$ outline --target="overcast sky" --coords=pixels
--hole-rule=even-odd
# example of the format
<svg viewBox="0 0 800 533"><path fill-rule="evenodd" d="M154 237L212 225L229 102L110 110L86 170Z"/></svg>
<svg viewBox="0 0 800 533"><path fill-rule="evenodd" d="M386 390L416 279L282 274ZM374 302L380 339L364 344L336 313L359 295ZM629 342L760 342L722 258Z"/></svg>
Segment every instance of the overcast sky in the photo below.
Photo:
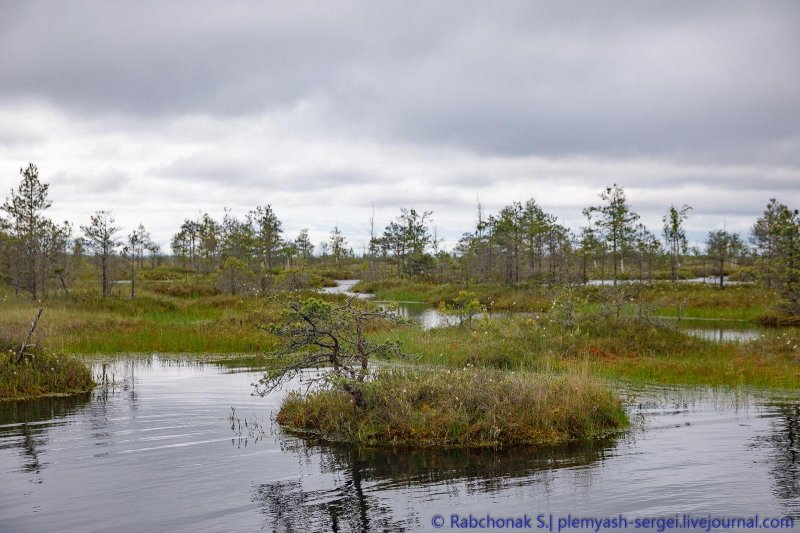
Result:
<svg viewBox="0 0 800 533"><path fill-rule="evenodd" d="M53 2L7 1L0 3L0 198L19 182L18 169L32 160L51 187L52 217L82 224L96 208L112 209L127 231L142 221L163 245L184 219L205 211L220 217L225 206L242 215L257 204L272 204L290 237L306 225L317 243L338 223L358 252L365 243L373 204L376 224L382 227L405 206L434 211L433 221L449 246L475 223L477 197L489 211L532 196L573 230L585 223L580 209L595 202L602 187L618 182L649 227L660 234L661 217L671 204L691 204L690 233L694 240L719 227L746 232L771 197L798 208L800 200L800 1L570 2L501 1L337 2Z"/></svg>

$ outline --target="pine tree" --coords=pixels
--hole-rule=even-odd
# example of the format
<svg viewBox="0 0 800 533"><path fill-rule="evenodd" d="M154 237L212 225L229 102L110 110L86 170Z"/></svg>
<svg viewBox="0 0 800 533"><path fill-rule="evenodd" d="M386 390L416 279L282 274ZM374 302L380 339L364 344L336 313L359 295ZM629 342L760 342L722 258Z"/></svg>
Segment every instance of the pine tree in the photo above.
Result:
<svg viewBox="0 0 800 533"><path fill-rule="evenodd" d="M308 228L302 228L298 234L297 238L295 240L295 245L301 258L306 265L309 262L314 250L314 246L310 240Z"/></svg>
<svg viewBox="0 0 800 533"><path fill-rule="evenodd" d="M707 254L717 262L719 267L719 278L720 288L724 288L725 264L742 254L744 250L744 245L737 233L730 233L724 230L718 230L709 232L706 242L707 248Z"/></svg>
<svg viewBox="0 0 800 533"><path fill-rule="evenodd" d="M670 258L671 280L676 283L678 276L678 268L681 255L687 254L687 243L685 231L683 223L688 217L688 212L692 208L687 205L683 205L679 210L671 205L667 214L663 218L663 233L668 254Z"/></svg>
<svg viewBox="0 0 800 533"><path fill-rule="evenodd" d="M600 229L606 241L610 243L613 262L613 282L616 286L620 269L624 272L624 255L634 242L639 215L632 211L627 202L623 188L615 184L611 187L607 187L599 196L604 201L603 205L590 207L583 211L588 218L595 214L600 215L595 221L596 226Z"/></svg>
<svg viewBox="0 0 800 533"><path fill-rule="evenodd" d="M346 252L347 240L342 234L338 226L335 226L331 232L329 239L330 243L330 251L334 258L336 268L339 269L341 265L341 261L342 257Z"/></svg>
<svg viewBox="0 0 800 533"><path fill-rule="evenodd" d="M110 211L101 210L90 216L90 224L86 226L81 226L87 246L100 261L102 292L104 298L110 294L111 288L111 262L120 243L116 237L121 228L115 225L115 220Z"/></svg>
<svg viewBox="0 0 800 533"><path fill-rule="evenodd" d="M22 178L16 191L12 190L10 197L5 200L0 209L7 214L8 220L0 222L0 230L4 251L3 255L7 274L15 288L29 293L34 300L46 296L48 282L57 272L65 260L70 239L71 227L66 221L63 225L55 224L43 214L52 204L48 197L49 185L40 181L38 169L32 162L27 167L19 169ZM62 284L66 289L66 278L61 277Z"/></svg>

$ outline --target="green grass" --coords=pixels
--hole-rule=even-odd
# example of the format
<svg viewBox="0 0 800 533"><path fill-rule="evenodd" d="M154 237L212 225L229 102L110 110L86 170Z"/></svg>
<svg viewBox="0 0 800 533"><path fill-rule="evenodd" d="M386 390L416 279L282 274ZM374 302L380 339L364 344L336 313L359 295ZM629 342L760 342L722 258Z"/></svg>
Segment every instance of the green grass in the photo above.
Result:
<svg viewBox="0 0 800 533"><path fill-rule="evenodd" d="M767 388L800 389L800 331L768 332L763 338L749 343L717 343L690 336L668 327L649 324L628 318L617 319L595 315L576 319L573 324L554 317L533 318L519 317L489 321L485 320L474 322L472 328L458 327L424 330L418 327L408 327L376 334L382 339L400 342L404 353L413 354L411 362L455 368L470 366L508 370L548 372L576 372L587 368L594 376L648 383L736 386L742 385Z"/></svg>
<svg viewBox="0 0 800 533"><path fill-rule="evenodd" d="M645 289L642 295L644 300L653 304L658 310L657 314L668 316L680 315L693 318L733 319L755 321L771 307L777 299L777 295L772 291L753 285L743 285L729 286L721 289L714 285L661 283Z"/></svg>
<svg viewBox="0 0 800 533"><path fill-rule="evenodd" d="M553 375L467 370L432 371L403 369L382 369L373 380L360 385L366 407L356 408L350 395L336 388L315 391L307 394L291 393L286 397L276 418L282 426L329 441L339 441L365 445L429 447L494 447L520 445L550 445L605 435L627 426L628 421L620 400L595 380L585 375Z"/></svg>
<svg viewBox="0 0 800 533"><path fill-rule="evenodd" d="M526 316L476 322L472 328L444 328L425 331L412 325L372 332L377 337L401 341L404 351L415 354L418 362L462 369L466 364L488 368L533 371L570 371L576 365L584 365L596 376L675 384L740 385L800 389L800 360L796 351L787 350L785 340L775 340L783 332L767 331L765 338L753 343L721 344L690 337L666 327L656 327L632 319L644 306L652 316L680 313L683 317L751 319L769 306L773 293L753 286L731 286L723 290L710 286L662 283L651 286L621 287L619 295L607 287L578 287L572 288L471 286L477 297L494 308L531 309L541 318ZM251 354L268 352L276 346L276 339L258 327L274 321L279 314L282 292L269 297L217 295L188 297L164 295L143 287L135 300L117 295L103 300L87 290L46 299L36 335L55 351L68 354L172 353L177 354ZM425 299L434 304L458 298L459 286L392 280L360 284L383 298L390 294L406 299ZM0 337L21 339L38 305L7 293L1 296ZM615 297L623 302L620 320L608 318L609 302ZM580 317L575 325L566 326L573 315ZM800 341L792 340L790 348Z"/></svg>
<svg viewBox="0 0 800 533"><path fill-rule="evenodd" d="M459 297L459 292L469 290L487 308L493 310L526 311L546 311L556 291L541 287L510 287L499 285L472 285L467 288L462 285L452 284L441 284L401 279L387 279L379 281L362 281L354 287L354 291L374 294L376 299L381 300L416 302L425 302L438 306L442 304L453 304Z"/></svg>
<svg viewBox="0 0 800 533"><path fill-rule="evenodd" d="M268 334L258 329L258 326L270 321L278 307L271 299L250 297L234 297L222 295L185 299L144 292L135 299L114 296L104 299L85 293L77 293L48 299L44 304L45 310L36 332L52 349L67 353L180 352L255 352L271 349L275 340ZM5 308L0 321L0 333L12 338L19 335L29 325L38 305L26 300L11 299L4 302Z"/></svg>
<svg viewBox="0 0 800 533"><path fill-rule="evenodd" d="M584 312L597 312L603 303L615 299L618 291L627 304L622 307L624 313L635 314L636 303L642 302L650 306L656 315L755 321L769 312L777 297L774 292L754 285L734 285L719 289L716 285L660 281L651 285L622 284L617 287L603 286L552 287L541 285L524 285L510 286L483 284L470 286L468 290L489 310L508 311L547 312L555 299L562 298L565 293L569 293ZM433 305L452 304L458 297L458 293L465 287L455 284L440 284L396 278L377 281L361 281L353 290L374 294L377 299L429 303Z"/></svg>

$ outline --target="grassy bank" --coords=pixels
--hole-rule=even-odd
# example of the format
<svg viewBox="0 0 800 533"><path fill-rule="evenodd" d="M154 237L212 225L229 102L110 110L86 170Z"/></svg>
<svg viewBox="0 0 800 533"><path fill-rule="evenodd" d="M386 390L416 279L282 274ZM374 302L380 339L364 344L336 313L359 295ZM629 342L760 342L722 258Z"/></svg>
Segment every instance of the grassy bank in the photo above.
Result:
<svg viewBox="0 0 800 533"><path fill-rule="evenodd" d="M287 396L276 419L282 426L326 440L371 445L430 447L476 447L555 444L607 434L626 426L627 420L622 404L610 391L585 375L556 376L540 374L468 370L417 371L393 369L380 372L374 380L362 385L366 408L356 408L348 394L336 389L321 390L304 395L293 393Z"/></svg>
<svg viewBox="0 0 800 533"><path fill-rule="evenodd" d="M415 302L425 302L436 306L452 304L458 299L460 291L469 290L487 309L537 312L546 311L550 306L555 291L541 287L510 287L499 285L474 285L467 287L455 284L437 284L396 278L377 281L363 281L354 286L354 291L373 294L379 300Z"/></svg>
<svg viewBox="0 0 800 533"><path fill-rule="evenodd" d="M654 314L665 316L681 316L689 318L704 318L758 321L761 317L769 315L777 297L774 292L754 285L731 285L723 289L711 284L685 283L674 283L663 281L651 284L621 284L616 288L608 286L579 286L567 288L538 285L525 286L483 285L471 285L468 290L489 310L508 311L548 312L554 300L561 298L566 291L574 298L577 307L584 312L597 312L605 303L618 300L624 314L636 314L639 304L647 304ZM374 294L377 299L429 303L436 306L454 303L465 286L453 284L436 284L419 281L396 278L377 281L362 281L354 287L355 291Z"/></svg>
<svg viewBox="0 0 800 533"><path fill-rule="evenodd" d="M794 346L800 344L800 331L770 332L755 342L736 344L710 342L631 318L645 308L650 315L677 313L686 317L712 314L739 318L757 315L769 299L768 291L749 286L732 286L722 290L710 286L665 284L627 289L639 291L632 296L623 293L619 300L621 319L610 318L613 303L608 287L581 287L570 289L542 288L471 287L478 298L498 308L512 306L519 310L547 310L545 314L475 322L472 328L459 327L427 330L411 325L370 332L375 337L400 341L404 351L415 355L418 362L456 368L471 365L496 369L569 371L580 364L597 376L674 384L743 385L800 389L800 359ZM36 333L52 351L70 354L170 353L177 354L232 354L224 362L235 366L237 358L252 366L263 366L255 355L273 349L277 340L259 327L275 321L284 293L267 296L172 296L143 287L135 300L116 295L103 300L85 291L49 298ZM458 286L394 281L361 285L376 290L379 297L386 298L390 287L412 288L413 292L390 294L401 299L417 298L435 303L458 298ZM17 338L29 325L37 306L27 300L14 298L6 293L0 317L0 337Z"/></svg>
<svg viewBox="0 0 800 533"><path fill-rule="evenodd" d="M145 291L134 299L113 296L103 300L92 294L78 293L50 298L45 303L45 314L36 332L52 349L63 352L84 354L101 353L107 354L133 352L196 353L210 352L225 353L255 352L270 349L272 340L270 336L259 330L258 326L271 321L278 306L268 298L217 295L183 298ZM38 305L27 300L7 299L3 304L5 308L0 319L0 334L22 331L28 324Z"/></svg>
<svg viewBox="0 0 800 533"><path fill-rule="evenodd" d="M16 351L8 343L4 343L0 357L0 400L71 394L91 391L95 384L89 369L85 364L76 358L41 350L35 350L18 363Z"/></svg>
<svg viewBox="0 0 800 533"><path fill-rule="evenodd" d="M736 386L742 385L771 388L800 389L800 331L775 332L749 343L717 343L686 335L671 328L653 325L627 318L618 319L594 315L574 319L517 317L499 320L474 322L472 328L456 327L424 330L418 327L408 327L380 334L385 339L400 342L405 352L414 355L413 360L419 363L461 368L468 366L510 370L575 372L587 368L592 375L648 383Z"/></svg>

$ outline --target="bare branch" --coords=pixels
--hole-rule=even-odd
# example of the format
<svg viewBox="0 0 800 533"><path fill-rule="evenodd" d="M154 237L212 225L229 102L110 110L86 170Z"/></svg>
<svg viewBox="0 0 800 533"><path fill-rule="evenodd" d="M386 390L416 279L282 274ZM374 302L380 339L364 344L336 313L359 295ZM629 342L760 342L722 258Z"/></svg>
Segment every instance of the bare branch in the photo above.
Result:
<svg viewBox="0 0 800 533"><path fill-rule="evenodd" d="M20 363L22 360L28 347L31 346L30 343L31 338L33 335L39 320L43 312L43 308L39 308L37 313L32 322L31 327L26 337L21 346L16 359L16 363Z"/></svg>

